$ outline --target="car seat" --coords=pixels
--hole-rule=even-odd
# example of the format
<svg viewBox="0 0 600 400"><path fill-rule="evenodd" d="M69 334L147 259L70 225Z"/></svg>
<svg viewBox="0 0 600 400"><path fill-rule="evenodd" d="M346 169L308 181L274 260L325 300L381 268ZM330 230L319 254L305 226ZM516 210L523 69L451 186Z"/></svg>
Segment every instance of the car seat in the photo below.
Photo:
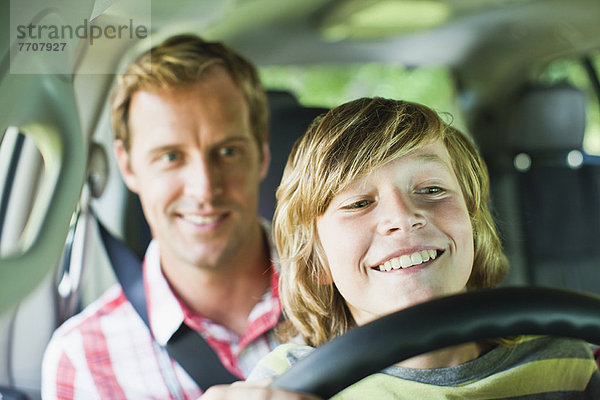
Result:
<svg viewBox="0 0 600 400"><path fill-rule="evenodd" d="M515 99L510 99L506 117L500 126L505 142L485 154L490 168L493 205L498 214L497 219L511 263L518 277L513 276L513 283L546 286L600 293L600 247L598 243L600 236L600 157L588 155L583 149L586 116L584 93L575 87L564 83L551 86L528 86L519 91Z"/></svg>
<svg viewBox="0 0 600 400"><path fill-rule="evenodd" d="M276 204L275 193L279 184L290 152L296 140L305 132L312 121L318 116L327 112L327 108L313 107L305 107L300 104L293 94L287 91L278 90L267 91L268 100L271 115L270 132L270 140L271 162L268 174L261 184L260 191L259 214L265 218L271 221Z"/></svg>

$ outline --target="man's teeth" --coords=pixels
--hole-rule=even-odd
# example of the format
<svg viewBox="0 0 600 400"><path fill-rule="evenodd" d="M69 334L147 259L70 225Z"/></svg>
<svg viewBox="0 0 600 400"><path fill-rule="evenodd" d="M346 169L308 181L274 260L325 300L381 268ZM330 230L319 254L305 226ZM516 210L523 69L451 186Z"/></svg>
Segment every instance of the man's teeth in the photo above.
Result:
<svg viewBox="0 0 600 400"><path fill-rule="evenodd" d="M192 214L186 214L182 217L186 220L196 224L208 224L216 221L219 217L218 215L208 216L203 216Z"/></svg>
<svg viewBox="0 0 600 400"><path fill-rule="evenodd" d="M430 260L434 260L437 256L437 250L429 249L413 253L409 255L404 255L392 259L387 261L383 264L377 268L381 271L389 271L393 269L408 268L412 266L421 264Z"/></svg>

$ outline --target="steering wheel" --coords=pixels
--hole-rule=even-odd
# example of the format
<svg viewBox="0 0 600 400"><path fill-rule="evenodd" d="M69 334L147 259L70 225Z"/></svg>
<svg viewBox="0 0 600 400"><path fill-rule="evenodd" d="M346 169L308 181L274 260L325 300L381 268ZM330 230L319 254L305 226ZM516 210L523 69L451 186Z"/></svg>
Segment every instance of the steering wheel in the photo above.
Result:
<svg viewBox="0 0 600 400"><path fill-rule="evenodd" d="M305 392L325 398L329 398L354 383L395 363L420 354L454 345L491 338L515 336L525 334L579 338L591 343L600 344L600 296L547 288L521 288L490 289L454 295L437 299L402 310L351 330L345 334L323 345L273 381L272 385L289 390Z"/></svg>

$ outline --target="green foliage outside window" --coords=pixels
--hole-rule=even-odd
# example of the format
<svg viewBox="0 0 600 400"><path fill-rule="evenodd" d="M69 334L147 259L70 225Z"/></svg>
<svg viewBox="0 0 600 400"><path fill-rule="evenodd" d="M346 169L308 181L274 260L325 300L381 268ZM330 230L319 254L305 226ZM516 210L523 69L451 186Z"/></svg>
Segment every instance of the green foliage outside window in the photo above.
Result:
<svg viewBox="0 0 600 400"><path fill-rule="evenodd" d="M463 131L467 131L456 100L456 94L451 76L448 70L443 68L425 68L413 69L397 65L386 65L370 63L357 65L278 66L265 67L261 68L261 77L267 88L272 89L288 90L295 94L300 102L307 106L333 107L356 98L366 96L379 96L419 102L427 105L440 112L450 114L454 125ZM585 91L588 98L587 107L586 133L583 146L586 153L600 155L600 105L592 89L588 75L579 60L559 60L552 63L539 77L540 82L550 84L565 80ZM596 70L600 72L600 54L596 54L593 59Z"/></svg>
<svg viewBox="0 0 600 400"><path fill-rule="evenodd" d="M452 79L448 71L442 68L428 68L412 69L397 65L362 64L360 65L339 65L297 66L265 67L261 69L261 77L267 88L272 89L288 90L294 93L302 104L308 106L333 107L356 98L366 96L377 96L414 101L425 104L442 113L450 113L454 125L464 131L464 124L459 112Z"/></svg>

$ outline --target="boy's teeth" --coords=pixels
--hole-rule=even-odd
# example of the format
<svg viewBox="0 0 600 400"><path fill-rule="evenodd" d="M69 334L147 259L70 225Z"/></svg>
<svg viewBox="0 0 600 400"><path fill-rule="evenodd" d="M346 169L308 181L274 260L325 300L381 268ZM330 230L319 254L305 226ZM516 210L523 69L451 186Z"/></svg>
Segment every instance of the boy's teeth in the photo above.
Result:
<svg viewBox="0 0 600 400"><path fill-rule="evenodd" d="M400 257L400 263L402 268L406 268L412 265L411 257L408 255L404 255Z"/></svg>
<svg viewBox="0 0 600 400"><path fill-rule="evenodd" d="M426 262L430 260L434 260L437 256L436 250L429 249L431 250L425 250L413 253L409 255L403 255L387 261L383 264L377 268L381 271L388 271L403 268L403 269Z"/></svg>

